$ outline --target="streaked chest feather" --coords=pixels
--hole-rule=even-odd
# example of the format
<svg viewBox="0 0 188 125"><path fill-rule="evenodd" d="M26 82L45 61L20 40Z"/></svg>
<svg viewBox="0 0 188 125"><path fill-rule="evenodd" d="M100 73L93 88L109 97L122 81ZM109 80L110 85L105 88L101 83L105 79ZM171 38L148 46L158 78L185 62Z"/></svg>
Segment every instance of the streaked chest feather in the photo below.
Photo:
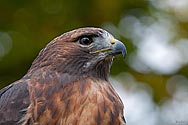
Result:
<svg viewBox="0 0 188 125"><path fill-rule="evenodd" d="M70 83L54 92L47 96L45 95L52 90L49 89L44 89L49 91L42 91L39 98L34 93L31 97L35 103L31 104L25 119L30 120L31 124L48 125L54 124L61 125L111 125L119 125L124 123L122 118L123 116L123 105L119 97L115 92L112 87L108 82L104 81L99 81L90 79L82 80ZM38 91L39 88L36 88L31 91ZM34 122L38 120L38 123ZM52 88L56 86L51 86Z"/></svg>

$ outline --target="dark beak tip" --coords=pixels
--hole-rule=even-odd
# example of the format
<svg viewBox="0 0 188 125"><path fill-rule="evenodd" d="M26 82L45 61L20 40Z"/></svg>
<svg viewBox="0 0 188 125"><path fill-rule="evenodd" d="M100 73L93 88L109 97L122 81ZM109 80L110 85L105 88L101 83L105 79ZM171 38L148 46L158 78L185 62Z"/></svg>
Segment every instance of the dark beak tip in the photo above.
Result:
<svg viewBox="0 0 188 125"><path fill-rule="evenodd" d="M125 45L121 42L119 41L117 41L113 46L113 52L115 55L118 54L122 54L123 56L123 58L125 58L127 53Z"/></svg>

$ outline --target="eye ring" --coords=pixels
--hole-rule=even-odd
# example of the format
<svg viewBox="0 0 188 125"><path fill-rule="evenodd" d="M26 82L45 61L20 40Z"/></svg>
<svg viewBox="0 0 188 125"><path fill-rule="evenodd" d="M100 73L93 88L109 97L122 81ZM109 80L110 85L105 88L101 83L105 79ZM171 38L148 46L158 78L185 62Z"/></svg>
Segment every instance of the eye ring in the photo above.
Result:
<svg viewBox="0 0 188 125"><path fill-rule="evenodd" d="M85 36L81 38L80 37L79 43L83 45L89 45L94 41L90 40L92 39L86 36Z"/></svg>

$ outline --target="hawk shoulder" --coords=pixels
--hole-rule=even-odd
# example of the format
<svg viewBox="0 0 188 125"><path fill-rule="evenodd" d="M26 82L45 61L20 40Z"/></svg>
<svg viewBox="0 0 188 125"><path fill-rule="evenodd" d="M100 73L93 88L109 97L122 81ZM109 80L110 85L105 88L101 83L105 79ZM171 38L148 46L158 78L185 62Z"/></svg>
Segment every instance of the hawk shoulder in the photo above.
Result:
<svg viewBox="0 0 188 125"><path fill-rule="evenodd" d="M30 101L29 100L29 94L27 81L23 80L20 80L0 90L0 124L9 125L14 124L14 125L18 123L19 121L23 116L26 112L25 110L26 110L29 105Z"/></svg>

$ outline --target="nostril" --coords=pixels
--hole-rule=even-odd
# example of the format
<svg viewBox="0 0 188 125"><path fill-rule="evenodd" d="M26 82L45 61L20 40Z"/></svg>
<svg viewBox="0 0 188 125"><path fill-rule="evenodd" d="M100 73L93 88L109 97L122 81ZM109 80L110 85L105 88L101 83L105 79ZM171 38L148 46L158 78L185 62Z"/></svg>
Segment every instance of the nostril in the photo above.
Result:
<svg viewBox="0 0 188 125"><path fill-rule="evenodd" d="M112 45L116 43L115 42L111 42Z"/></svg>
<svg viewBox="0 0 188 125"><path fill-rule="evenodd" d="M112 45L116 43L117 40L115 39L111 39L110 42Z"/></svg>

